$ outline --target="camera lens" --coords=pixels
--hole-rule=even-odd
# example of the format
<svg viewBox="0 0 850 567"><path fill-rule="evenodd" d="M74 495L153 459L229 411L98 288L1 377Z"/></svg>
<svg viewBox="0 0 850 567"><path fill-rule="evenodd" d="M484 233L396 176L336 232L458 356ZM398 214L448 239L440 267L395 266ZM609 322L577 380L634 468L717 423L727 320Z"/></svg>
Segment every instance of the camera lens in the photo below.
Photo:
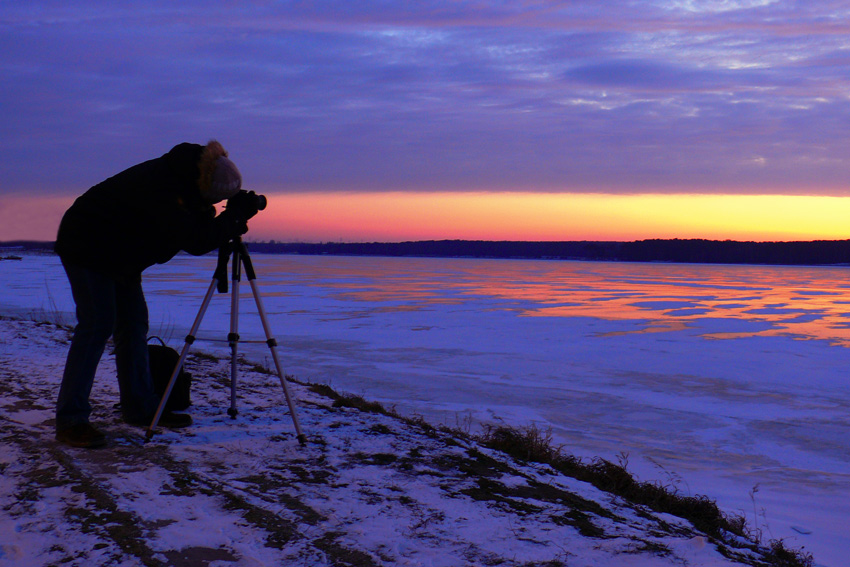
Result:
<svg viewBox="0 0 850 567"><path fill-rule="evenodd" d="M256 203L257 205L258 210L263 210L266 208L267 204L267 198L263 195L257 195Z"/></svg>

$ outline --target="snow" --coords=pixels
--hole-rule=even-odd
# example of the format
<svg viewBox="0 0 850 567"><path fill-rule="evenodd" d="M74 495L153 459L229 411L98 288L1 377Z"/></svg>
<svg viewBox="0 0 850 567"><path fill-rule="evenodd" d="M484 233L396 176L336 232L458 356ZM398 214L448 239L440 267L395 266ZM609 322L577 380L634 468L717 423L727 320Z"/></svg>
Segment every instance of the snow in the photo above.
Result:
<svg viewBox="0 0 850 567"><path fill-rule="evenodd" d="M607 264L515 261L254 256L260 287L286 372L304 381L327 383L434 423L475 428L486 423L547 426L570 453L614 460L628 453L629 468L644 480L659 480L687 494L707 494L728 511L742 514L766 536L812 552L818 565L841 566L850 544L844 524L850 504L850 460L847 314L842 310L850 299L844 269ZM101 404L118 459L52 446L47 455L33 453L31 445L2 442L3 510L10 505L19 463L30 459L47 468L57 458L74 481L44 488L23 521L0 514L1 551L0 560L37 563L55 545L110 557L116 566L129 558L94 534L77 531L58 514L81 498L73 482L97 484L154 535L141 537L147 548L174 562L177 553L226 553L214 561L244 564L325 564L330 554L312 543L339 532L332 544L366 553L380 564L439 565L477 564L463 550L474 549L479 564L491 556L521 563L559 558L571 565L729 564L702 535L661 538L673 555L622 554L635 534L624 532L610 544L576 536L574 528L517 516L441 487L433 461L411 462L418 475L402 475L382 459L401 458L413 449L437 456L438 447L387 417L328 408L328 402L298 386L299 417L312 442L303 450L291 439L292 427L276 381L246 370L238 420L223 416L228 368L205 371L223 376L197 383L191 432L158 435L152 450L133 441L140 434L117 423L106 402ZM66 347L63 331L22 321L3 321L3 371L30 378L29 391L3 401L4 432L33 437L50 446L52 409ZM209 285L215 258L180 257L144 275L153 331L179 348ZM0 313L70 324L73 305L57 258L32 255L19 262L0 262ZM522 466L499 480L508 487L540 477L611 507L610 497L553 473ZM268 511L299 536L276 548L248 518L247 509ZM226 337L230 304L217 296L204 316L203 338ZM243 297L240 335L264 339L249 295ZM115 397L111 362L103 361L95 388L100 400ZM293 497L325 519L312 525L283 503ZM269 365L266 345L243 345L250 359ZM226 344L203 342L197 348L226 359ZM175 487L175 478L190 471L196 489ZM332 471L333 481L318 483L316 461ZM298 479L298 465L310 473Z"/></svg>
<svg viewBox="0 0 850 567"><path fill-rule="evenodd" d="M203 378L193 390L195 425L188 431L160 433L151 444L142 443L142 430L121 424L108 402L117 398L114 382L98 375L96 423L104 424L110 436L110 449L92 451L68 448L52 442L51 410L43 402L53 388L69 331L29 321L0 319L4 379L0 508L0 565L70 564L75 565L386 565L443 566L492 564L523 565L559 561L578 566L625 565L639 567L687 561L690 565L735 566L681 519L645 513L606 494L544 466L521 465L474 443L400 422L397 418L331 407L331 402L297 385L298 411L311 440L305 449L296 443L273 377L243 366L240 371L240 415L233 421L224 414L228 360L190 359L190 369ZM578 506L539 497L510 497L511 489L528 489L544 486L600 507L604 514L586 513L606 535L606 539L585 537L566 521L553 521L576 512ZM491 499L474 494L479 477L505 492ZM480 477L468 473L471 467L479 468Z"/></svg>

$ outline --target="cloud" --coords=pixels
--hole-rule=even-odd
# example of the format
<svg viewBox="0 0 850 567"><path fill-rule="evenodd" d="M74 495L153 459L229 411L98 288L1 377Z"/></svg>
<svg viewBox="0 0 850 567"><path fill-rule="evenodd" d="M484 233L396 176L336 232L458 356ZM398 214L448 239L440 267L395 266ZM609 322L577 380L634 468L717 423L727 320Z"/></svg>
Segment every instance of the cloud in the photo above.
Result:
<svg viewBox="0 0 850 567"><path fill-rule="evenodd" d="M737 81L730 72L713 70L708 71L680 66L675 64L642 60L611 60L588 65L584 65L568 71L566 77L597 87L621 88L660 92L702 91L728 88Z"/></svg>
<svg viewBox="0 0 850 567"><path fill-rule="evenodd" d="M694 13L722 13L768 7L778 3L780 0L668 0L668 1L656 4L660 7L671 10L681 10Z"/></svg>
<svg viewBox="0 0 850 567"><path fill-rule="evenodd" d="M596 2L423 2L410 5L391 2L244 2L220 7L194 1L179 4L154 2L132 9L106 2L27 2L0 8L0 79L4 84L0 105L6 118L0 137L4 191L78 191L131 164L162 154L177 142L220 138L231 151L250 184L294 190L382 190L675 191L840 191L850 174L850 162L845 158L850 118L845 31L838 2L815 3L790 9L782 3L721 1L696 4L622 1Z"/></svg>

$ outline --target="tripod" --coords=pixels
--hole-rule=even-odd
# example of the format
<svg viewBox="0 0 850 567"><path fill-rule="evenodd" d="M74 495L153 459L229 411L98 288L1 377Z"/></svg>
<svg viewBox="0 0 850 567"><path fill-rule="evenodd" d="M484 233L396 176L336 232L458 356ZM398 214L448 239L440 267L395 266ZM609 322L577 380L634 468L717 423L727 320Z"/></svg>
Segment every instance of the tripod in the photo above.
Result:
<svg viewBox="0 0 850 567"><path fill-rule="evenodd" d="M271 332L255 280L256 276L248 251L240 237L236 237L219 249L218 263L210 286L205 296L198 314L187 336L179 358L151 424L146 433L146 439L150 440L154 434L154 430L160 419L177 378L187 356L190 345L195 341L195 337L216 288L221 293L227 293L227 266L232 253L232 279L230 325L230 332L227 337L231 350L231 404L227 412L233 420L238 413L236 406L236 389L238 368L237 361L237 354L239 338L238 331L238 313L239 285L243 265L250 284L266 337L266 343L270 349L292 418L298 441L302 446L306 444L306 438L301 429L296 415L294 403L284 376L276 349L277 343Z"/></svg>

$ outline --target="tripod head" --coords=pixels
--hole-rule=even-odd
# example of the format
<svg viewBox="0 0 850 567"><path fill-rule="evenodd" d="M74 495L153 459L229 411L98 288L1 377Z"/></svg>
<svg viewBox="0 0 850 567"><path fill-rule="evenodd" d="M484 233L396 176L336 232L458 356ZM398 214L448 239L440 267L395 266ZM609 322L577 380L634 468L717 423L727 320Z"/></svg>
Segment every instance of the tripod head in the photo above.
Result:
<svg viewBox="0 0 850 567"><path fill-rule="evenodd" d="M249 281L257 278L247 248L241 238L241 236L236 236L219 248L218 257L218 262L213 276L217 283L217 291L220 293L228 293L227 269L228 263L232 256L232 281L241 281L241 271L243 264L245 269L246 275Z"/></svg>

